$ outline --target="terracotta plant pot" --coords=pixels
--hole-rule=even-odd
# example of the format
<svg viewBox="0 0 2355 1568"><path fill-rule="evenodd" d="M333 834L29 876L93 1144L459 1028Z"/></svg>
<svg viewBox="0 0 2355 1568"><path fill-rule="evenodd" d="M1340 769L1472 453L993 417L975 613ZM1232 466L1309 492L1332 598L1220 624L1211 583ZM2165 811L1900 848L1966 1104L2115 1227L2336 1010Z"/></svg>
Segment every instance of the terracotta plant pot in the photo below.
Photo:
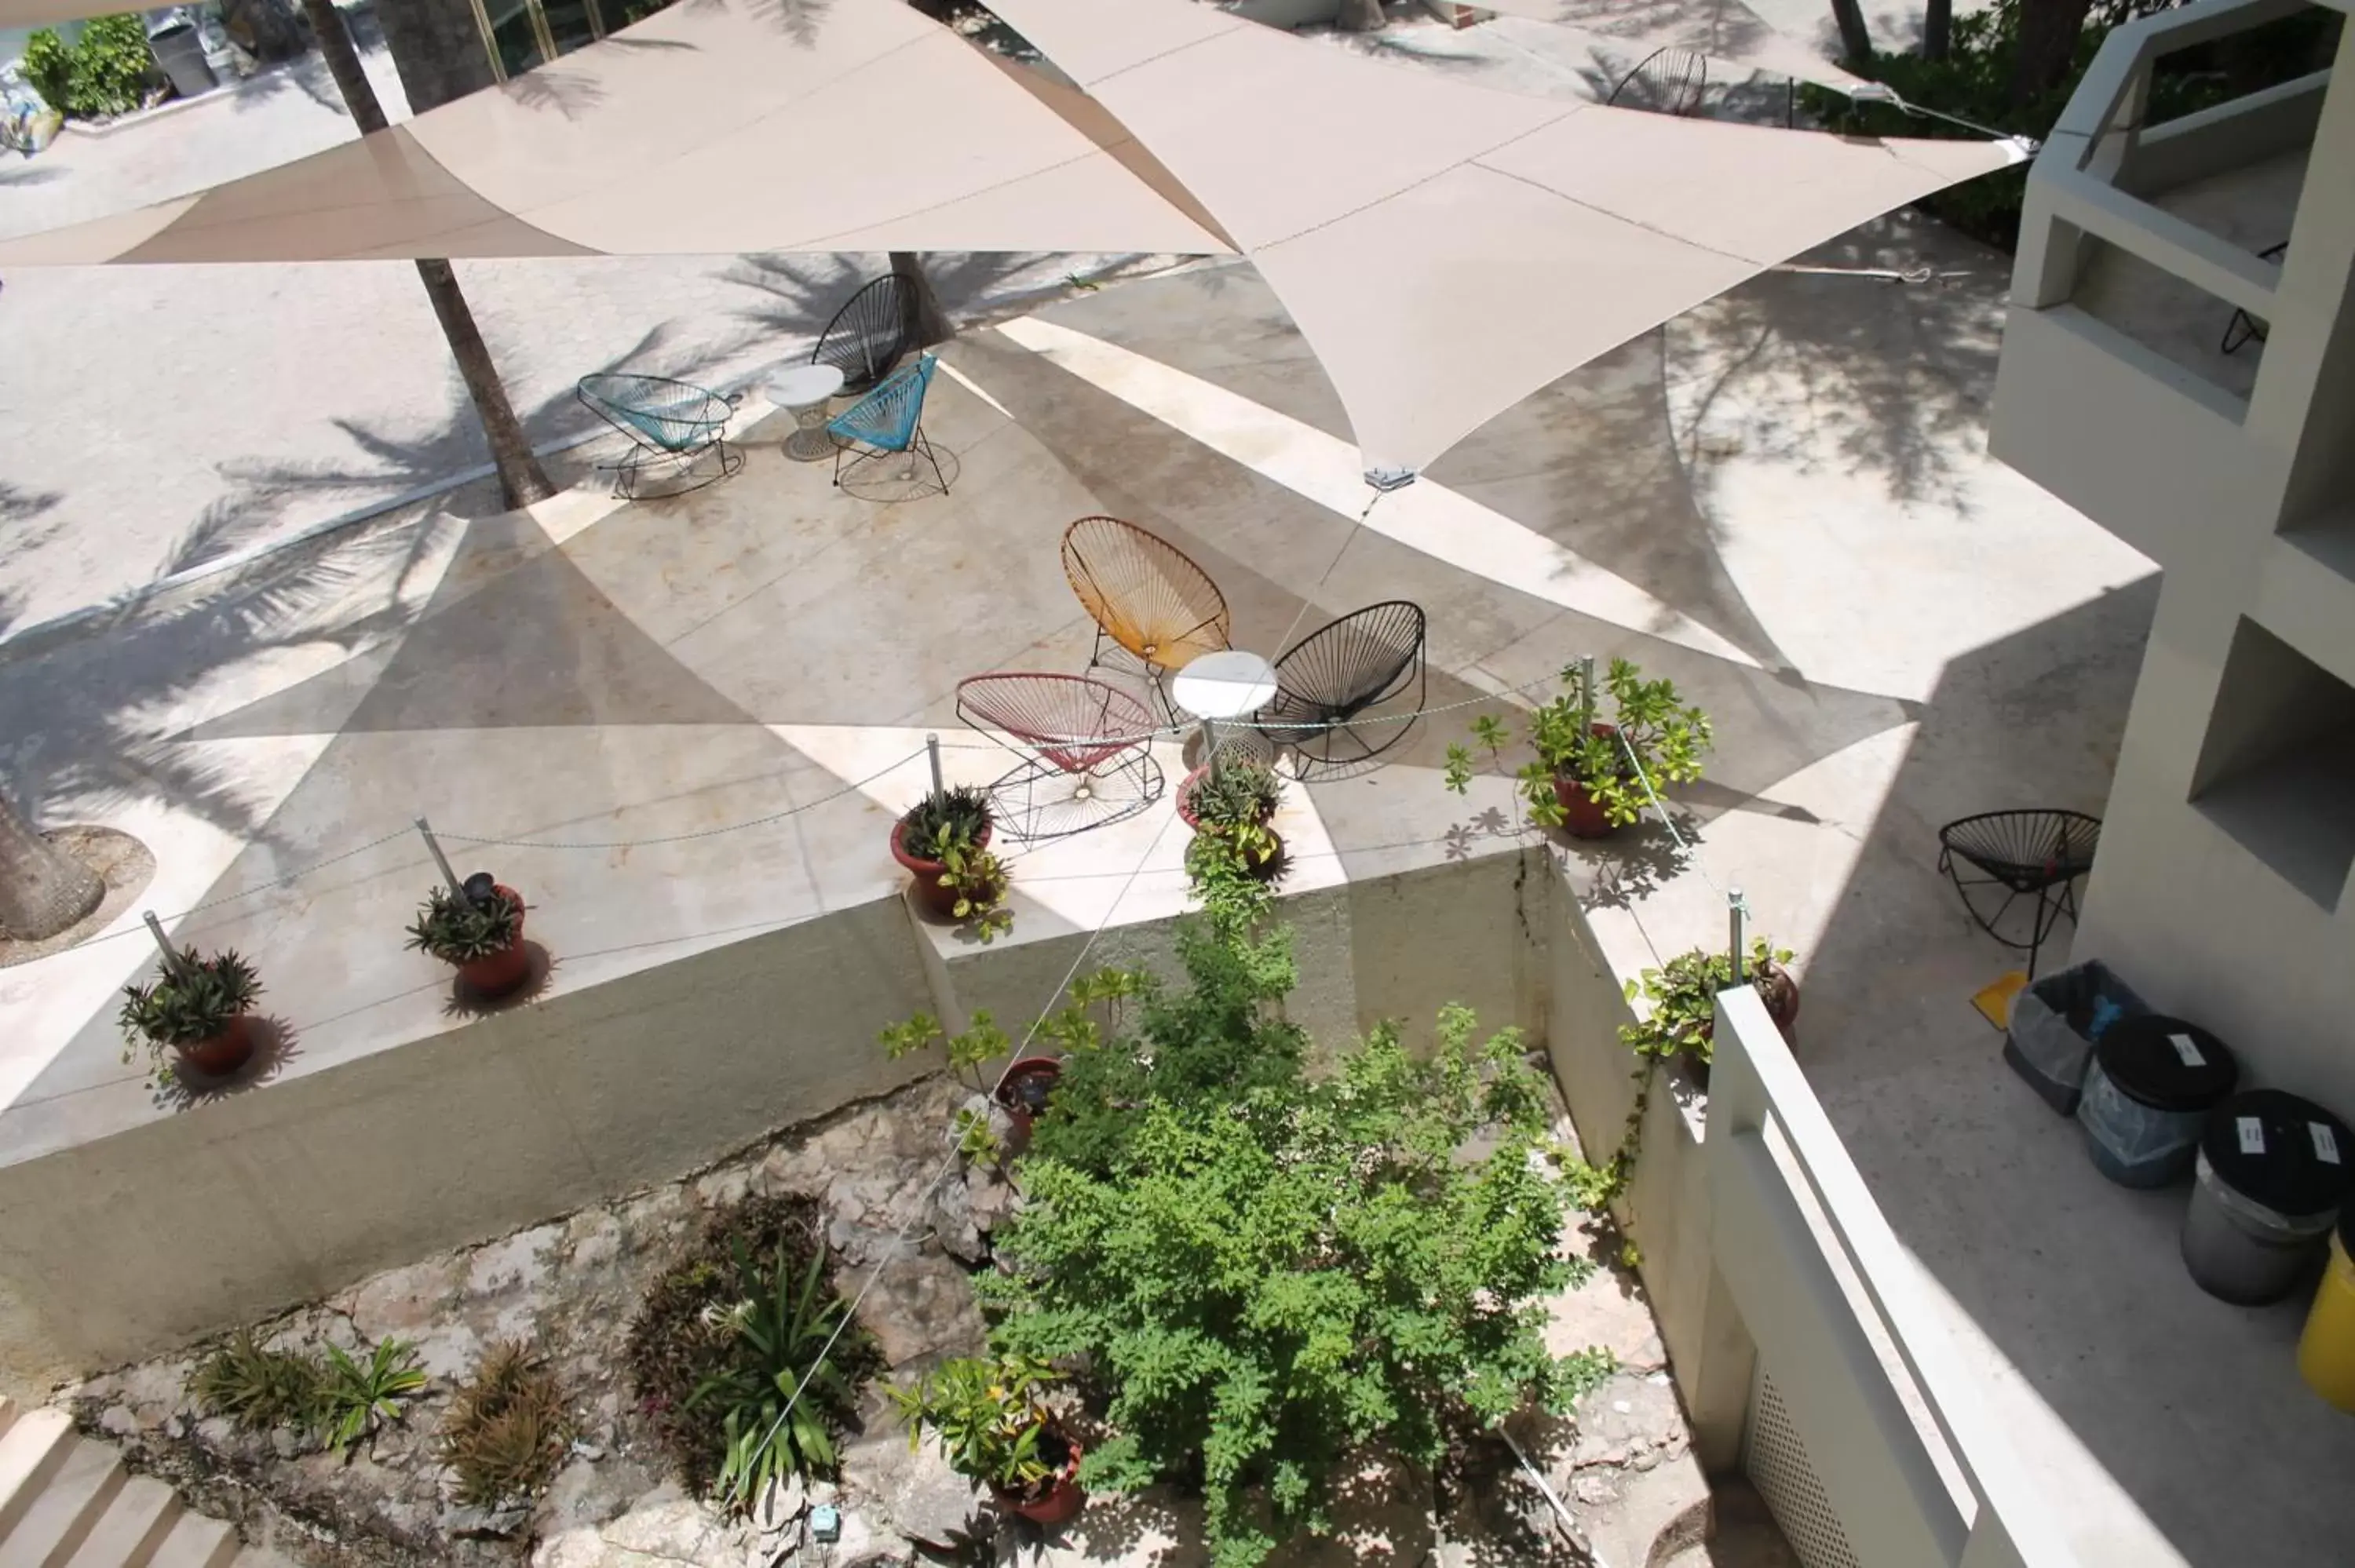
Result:
<svg viewBox="0 0 2355 1568"><path fill-rule="evenodd" d="M1759 988L1761 999L1787 1046L1796 1044L1795 1027L1800 1006L1799 982L1778 964L1770 966L1766 975L1767 984ZM1686 1059L1690 1075L1698 1085L1706 1089L1710 1079L1710 1064L1695 1053L1688 1053ZM1713 1042L1713 1023L1702 1024L1701 1039Z"/></svg>
<svg viewBox="0 0 2355 1568"><path fill-rule="evenodd" d="M922 859L908 853L903 845L906 824L904 819L894 825L890 837L890 850L895 861L913 876L913 895L921 910L943 922L955 920L954 907L958 895L955 890L942 886L939 880L946 869L942 862ZM993 825L986 822L975 842L975 849L986 849L992 840Z"/></svg>
<svg viewBox="0 0 2355 1568"><path fill-rule="evenodd" d="M1035 1116L1034 1102L1042 1105L1060 1075L1062 1063L1056 1057L1036 1056L1018 1059L1007 1066L994 1094L995 1102L1007 1111L1012 1126L1012 1141L1016 1151L1028 1142Z"/></svg>
<svg viewBox="0 0 2355 1568"><path fill-rule="evenodd" d="M1080 1512L1087 1498L1076 1478L1082 1457L1082 1446L1050 1425L1042 1436L1042 1448L1050 1442L1060 1443L1068 1452L1068 1461L1032 1494L1018 1494L992 1488L998 1505L1041 1525L1055 1525L1067 1521Z"/></svg>
<svg viewBox="0 0 2355 1568"><path fill-rule="evenodd" d="M234 1075L248 1063L253 1053L250 1016L240 1013L229 1021L219 1032L204 1040L177 1046L180 1061L199 1075L220 1079Z"/></svg>
<svg viewBox="0 0 2355 1568"><path fill-rule="evenodd" d="M461 981L478 998L491 1001L511 993L529 979L531 964L523 938L524 900L517 891L505 885L495 885L495 894L515 906L518 912L515 934L506 948L478 959L459 962L456 966Z"/></svg>
<svg viewBox="0 0 2355 1568"><path fill-rule="evenodd" d="M1610 821L1604 807L1596 801L1583 783L1567 775L1558 775L1552 783L1555 796L1564 813L1563 830L1573 837L1590 840L1606 838L1621 830ZM1589 726L1593 736L1615 736L1616 726L1598 723Z"/></svg>

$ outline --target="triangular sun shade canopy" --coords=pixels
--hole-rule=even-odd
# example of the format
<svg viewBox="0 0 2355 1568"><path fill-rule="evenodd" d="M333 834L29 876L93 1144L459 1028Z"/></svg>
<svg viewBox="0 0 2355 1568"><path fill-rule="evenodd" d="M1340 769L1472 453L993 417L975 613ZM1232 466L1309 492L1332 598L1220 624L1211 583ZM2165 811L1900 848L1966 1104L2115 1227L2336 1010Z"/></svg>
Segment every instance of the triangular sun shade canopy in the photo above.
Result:
<svg viewBox="0 0 2355 1568"><path fill-rule="evenodd" d="M1905 202L2010 162L2017 154L1994 143L1846 138L1522 97L1286 36L1190 0L993 0L993 8L1149 147L1260 270L1315 351L1345 405L1369 472L1414 472L1492 417L1577 366L1780 262Z"/></svg>
<svg viewBox="0 0 2355 1568"><path fill-rule="evenodd" d="M1230 248L1185 211L1186 197L1105 118L1084 129L1060 115L962 39L897 0L693 0L505 84L449 103L390 129L193 196L0 245L0 264L281 261L401 258L912 249L1220 253Z"/></svg>

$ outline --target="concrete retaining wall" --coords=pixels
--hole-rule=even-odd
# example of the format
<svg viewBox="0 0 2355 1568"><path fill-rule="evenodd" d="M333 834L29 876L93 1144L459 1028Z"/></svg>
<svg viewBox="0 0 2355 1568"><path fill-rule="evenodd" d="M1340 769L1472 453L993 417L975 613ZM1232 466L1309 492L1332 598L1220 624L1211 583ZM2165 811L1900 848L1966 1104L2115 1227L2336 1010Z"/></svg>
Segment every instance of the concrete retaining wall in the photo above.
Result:
<svg viewBox="0 0 2355 1568"><path fill-rule="evenodd" d="M900 902L886 899L534 1004L0 1170L0 1388L32 1393L61 1377L151 1354L335 1290L383 1268L545 1220L631 1188L673 1179L764 1136L937 1069L937 1059L888 1063L872 1043L879 1028L922 1010L959 1023L983 1007L1018 1036L1079 954L1080 933L973 946L911 921ZM1443 1002L1469 1003L1490 1029L1519 1022L1543 1041L1548 979L1535 938L1549 928L1543 858L1508 853L1319 890L1285 900L1302 973L1290 1012L1329 1048L1387 1016L1423 1041ZM1171 921L1109 930L1087 960L1174 969Z"/></svg>

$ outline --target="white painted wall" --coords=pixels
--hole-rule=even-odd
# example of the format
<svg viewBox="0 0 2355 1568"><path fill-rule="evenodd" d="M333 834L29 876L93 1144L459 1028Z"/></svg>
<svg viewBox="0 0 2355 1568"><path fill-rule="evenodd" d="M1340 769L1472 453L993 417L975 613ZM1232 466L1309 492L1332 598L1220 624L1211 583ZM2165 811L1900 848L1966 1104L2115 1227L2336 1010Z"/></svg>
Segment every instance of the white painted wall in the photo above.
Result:
<svg viewBox="0 0 2355 1568"><path fill-rule="evenodd" d="M1991 450L2160 562L2166 577L2072 955L2104 958L2158 1006L2210 1025L2239 1051L2248 1077L2355 1108L2355 892L2318 834L2267 860L2193 797L2203 746L2264 705L2263 690L2219 698L2229 653L2245 619L2351 685L2355 673L2355 186L2344 176L2355 156L2355 29L2348 30L2318 119L2313 84L2213 111L2189 134L2138 155L2133 136L2105 132L2101 114L2147 41L2251 25L2282 5L2231 0L2167 13L2115 35L2035 167L1991 422ZM2142 347L2072 301L2079 281L2079 234L2090 231L2208 290L2245 289L2232 249L2211 267L2206 238L2144 202L2172 173L2214 180L2241 156L2253 167L2308 122L2314 143L2279 278L2252 296L2273 330L2245 400ZM2355 768L2326 768L2308 792L2355 810ZM2308 804L2284 795L2272 826ZM2265 763L2254 774L2270 786L2280 771ZM2213 307L2219 333L2231 306Z"/></svg>

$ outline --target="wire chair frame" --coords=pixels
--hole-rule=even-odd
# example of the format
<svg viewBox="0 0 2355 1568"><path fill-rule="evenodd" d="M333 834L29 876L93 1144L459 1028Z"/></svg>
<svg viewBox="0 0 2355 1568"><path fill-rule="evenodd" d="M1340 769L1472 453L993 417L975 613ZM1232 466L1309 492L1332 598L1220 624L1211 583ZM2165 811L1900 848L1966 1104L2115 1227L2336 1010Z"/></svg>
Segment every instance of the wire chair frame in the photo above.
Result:
<svg viewBox="0 0 2355 1568"><path fill-rule="evenodd" d="M1381 601L1334 620L1298 641L1274 662L1278 694L1258 717L1260 732L1306 762L1342 768L1372 760L1400 743L1417 724L1427 695L1426 615L1410 600ZM1412 709L1406 718L1371 713L1412 690Z"/></svg>
<svg viewBox="0 0 2355 1568"><path fill-rule="evenodd" d="M2028 977L2034 979L2038 952L2064 913L2076 925L2075 881L2092 869L2101 833L2101 821L2080 811L2037 808L1980 813L1952 821L1940 828L1937 869L1950 878L1973 921L1999 943L2028 955ZM1997 925L2018 899L2030 895L2037 900L2029 939L2023 942L2002 934ZM1983 911L1973 890L1991 887L2003 889L2003 899L1990 911ZM1966 877L1964 865L1979 874Z"/></svg>
<svg viewBox="0 0 2355 1568"><path fill-rule="evenodd" d="M833 366L844 373L843 392L856 396L872 389L895 369L915 341L915 301L907 282L897 274L887 274L869 281L856 291L829 321L812 351L810 364Z"/></svg>
<svg viewBox="0 0 2355 1568"><path fill-rule="evenodd" d="M2226 355L2235 355L2241 347L2253 341L2262 344L2268 340L2268 324L2253 316L2244 308L2235 307L2229 320L2220 344L2220 351ZM2261 259L2277 263L2285 256L2288 242L2285 240L2258 252Z"/></svg>
<svg viewBox="0 0 2355 1568"><path fill-rule="evenodd" d="M950 490L936 452L921 427L922 407L938 362L936 356L927 353L913 365L896 371L851 407L829 420L826 429L836 443L834 484L841 486L847 455L850 468L897 454L910 454L911 476L915 456L931 464L943 496Z"/></svg>
<svg viewBox="0 0 2355 1568"><path fill-rule="evenodd" d="M1039 672L1003 672L965 678L956 687L957 716L969 726L1008 746L1023 762L990 786L993 816L1012 840L1034 843L1123 821L1149 808L1162 794L1164 776L1148 746L1156 731L1153 714L1136 695L1091 676Z"/></svg>
<svg viewBox="0 0 2355 1568"><path fill-rule="evenodd" d="M1118 667L1108 656L1108 643L1136 660L1165 716L1174 716L1161 680L1203 654L1231 648L1231 614L1221 593L1207 574L1181 551L1141 527L1114 517L1091 514L1072 522L1065 531L1060 550L1067 579L1097 629L1088 668Z"/></svg>
<svg viewBox="0 0 2355 1568"><path fill-rule="evenodd" d="M1642 83L1644 101L1630 105L1681 117L1690 117L1701 108L1707 87L1707 58L1679 48L1668 47L1654 50L1616 83L1604 101L1606 107L1617 106L1621 97L1632 84Z"/></svg>
<svg viewBox="0 0 2355 1568"><path fill-rule="evenodd" d="M724 429L734 408L725 397L692 384L666 377L619 372L591 374L576 381L576 400L632 442L632 451L618 463L598 465L616 473L614 493L633 500L640 498L639 481L650 470L669 469L675 478L687 476L707 452L718 451L718 470L663 494L683 494L741 471L744 461L743 453L727 446Z"/></svg>

